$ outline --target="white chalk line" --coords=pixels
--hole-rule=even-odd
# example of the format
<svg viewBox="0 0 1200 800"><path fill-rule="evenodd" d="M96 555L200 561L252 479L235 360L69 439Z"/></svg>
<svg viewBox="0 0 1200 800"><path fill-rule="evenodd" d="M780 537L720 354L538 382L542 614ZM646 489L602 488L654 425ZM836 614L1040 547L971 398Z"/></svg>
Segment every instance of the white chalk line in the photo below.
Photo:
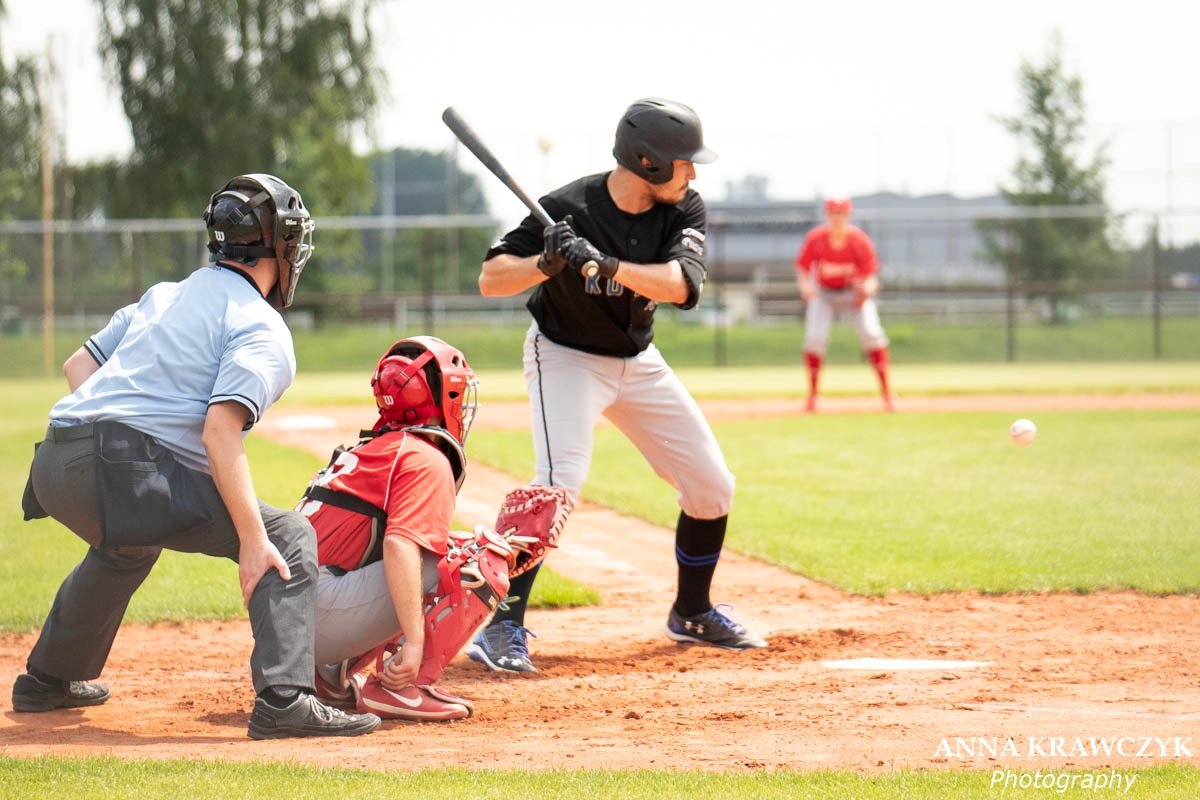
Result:
<svg viewBox="0 0 1200 800"><path fill-rule="evenodd" d="M897 671L912 670L931 670L974 669L992 665L992 662L948 660L872 658L866 657L846 660L821 662L822 666L833 669Z"/></svg>

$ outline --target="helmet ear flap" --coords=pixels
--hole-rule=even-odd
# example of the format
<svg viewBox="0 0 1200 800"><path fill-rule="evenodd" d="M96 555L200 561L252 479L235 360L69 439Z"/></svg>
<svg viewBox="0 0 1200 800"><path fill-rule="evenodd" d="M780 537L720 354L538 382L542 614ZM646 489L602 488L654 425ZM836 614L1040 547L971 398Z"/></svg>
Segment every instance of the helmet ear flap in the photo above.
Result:
<svg viewBox="0 0 1200 800"><path fill-rule="evenodd" d="M242 191L243 187L227 187L213 195L203 215L209 239L208 247L211 260L231 259L253 265L259 257L272 256L273 217L269 213L268 202L271 196L265 191Z"/></svg>
<svg viewBox="0 0 1200 800"><path fill-rule="evenodd" d="M372 388L380 414L380 423L406 424L411 425L424 424L438 414L437 403L429 384L424 368L433 356L427 351L414 358L398 354L385 355L378 364L371 382Z"/></svg>

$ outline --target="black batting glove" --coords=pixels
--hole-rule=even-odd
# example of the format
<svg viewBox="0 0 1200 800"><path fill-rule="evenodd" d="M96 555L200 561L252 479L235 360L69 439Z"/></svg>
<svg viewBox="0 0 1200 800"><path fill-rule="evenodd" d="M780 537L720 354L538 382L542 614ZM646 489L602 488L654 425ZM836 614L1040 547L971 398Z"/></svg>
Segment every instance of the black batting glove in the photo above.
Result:
<svg viewBox="0 0 1200 800"><path fill-rule="evenodd" d="M598 274L603 277L610 278L616 274L619 266L619 259L614 256L607 255L598 250L589 240L577 236L566 248L563 253L567 263L573 268L583 272L589 262L594 262L598 268Z"/></svg>
<svg viewBox="0 0 1200 800"><path fill-rule="evenodd" d="M563 255L563 250L577 237L571 225L573 219L568 215L565 219L545 228L543 232L544 248L537 262L538 269L548 277L553 277L562 271L567 262Z"/></svg>

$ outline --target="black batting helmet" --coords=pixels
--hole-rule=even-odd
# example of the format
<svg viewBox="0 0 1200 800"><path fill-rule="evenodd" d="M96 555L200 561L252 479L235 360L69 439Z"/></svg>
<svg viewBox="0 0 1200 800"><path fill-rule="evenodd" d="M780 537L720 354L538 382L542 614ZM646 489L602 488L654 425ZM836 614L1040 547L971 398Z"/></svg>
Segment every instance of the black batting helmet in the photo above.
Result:
<svg viewBox="0 0 1200 800"><path fill-rule="evenodd" d="M212 195L203 215L209 239L210 261L231 260L254 266L259 258L273 258L277 259L278 281L267 298L276 308L285 308L291 305L298 278L312 252L312 233L315 225L298 192L280 179L272 175L258 173L238 176Z"/></svg>
<svg viewBox="0 0 1200 800"><path fill-rule="evenodd" d="M618 163L652 184L664 184L672 179L675 159L700 163L710 163L716 160L718 154L704 146L701 123L695 111L684 104L660 98L644 98L633 103L624 113L618 125L613 153ZM650 162L648 166L642 162L643 158Z"/></svg>

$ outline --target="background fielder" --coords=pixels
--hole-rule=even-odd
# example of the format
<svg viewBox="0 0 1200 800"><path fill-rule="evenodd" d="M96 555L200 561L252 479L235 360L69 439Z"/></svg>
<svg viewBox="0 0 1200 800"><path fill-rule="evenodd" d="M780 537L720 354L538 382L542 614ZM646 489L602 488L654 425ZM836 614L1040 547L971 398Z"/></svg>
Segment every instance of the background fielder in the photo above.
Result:
<svg viewBox="0 0 1200 800"><path fill-rule="evenodd" d="M870 360L877 374L885 407L889 411L895 410L895 399L889 385L888 370L888 342L873 299L878 290L878 262L870 239L865 232L848 222L852 204L848 198L828 199L824 205L827 222L810 230L796 259L798 289L806 303L804 352L809 374L809 393L806 405L808 411L816 411L819 376L833 320L838 313L847 313L853 322L862 348Z"/></svg>
<svg viewBox="0 0 1200 800"><path fill-rule="evenodd" d="M717 155L703 145L700 120L689 106L650 97L631 104L618 123L614 149L617 165L611 172L587 176L550 193L540 203L557 222L546 229L531 215L494 245L486 255L478 285L485 296L508 296L533 288L527 307L533 318L524 345L524 373L531 403L537 484L562 487L577 498L590 467L595 421L603 414L631 440L659 475L675 488L681 510L676 528L677 594L668 616L667 635L676 640L702 642L732 649L766 646L764 641L712 606L708 593L724 539L735 482L702 412L652 343L654 309L663 301L687 310L697 304L705 281L705 205L689 184L695 176L694 163L710 163ZM528 657L524 612L536 570L512 581L509 597L469 650L470 656L495 670L536 671ZM600 274L586 279L579 270L590 260L600 265Z"/></svg>

